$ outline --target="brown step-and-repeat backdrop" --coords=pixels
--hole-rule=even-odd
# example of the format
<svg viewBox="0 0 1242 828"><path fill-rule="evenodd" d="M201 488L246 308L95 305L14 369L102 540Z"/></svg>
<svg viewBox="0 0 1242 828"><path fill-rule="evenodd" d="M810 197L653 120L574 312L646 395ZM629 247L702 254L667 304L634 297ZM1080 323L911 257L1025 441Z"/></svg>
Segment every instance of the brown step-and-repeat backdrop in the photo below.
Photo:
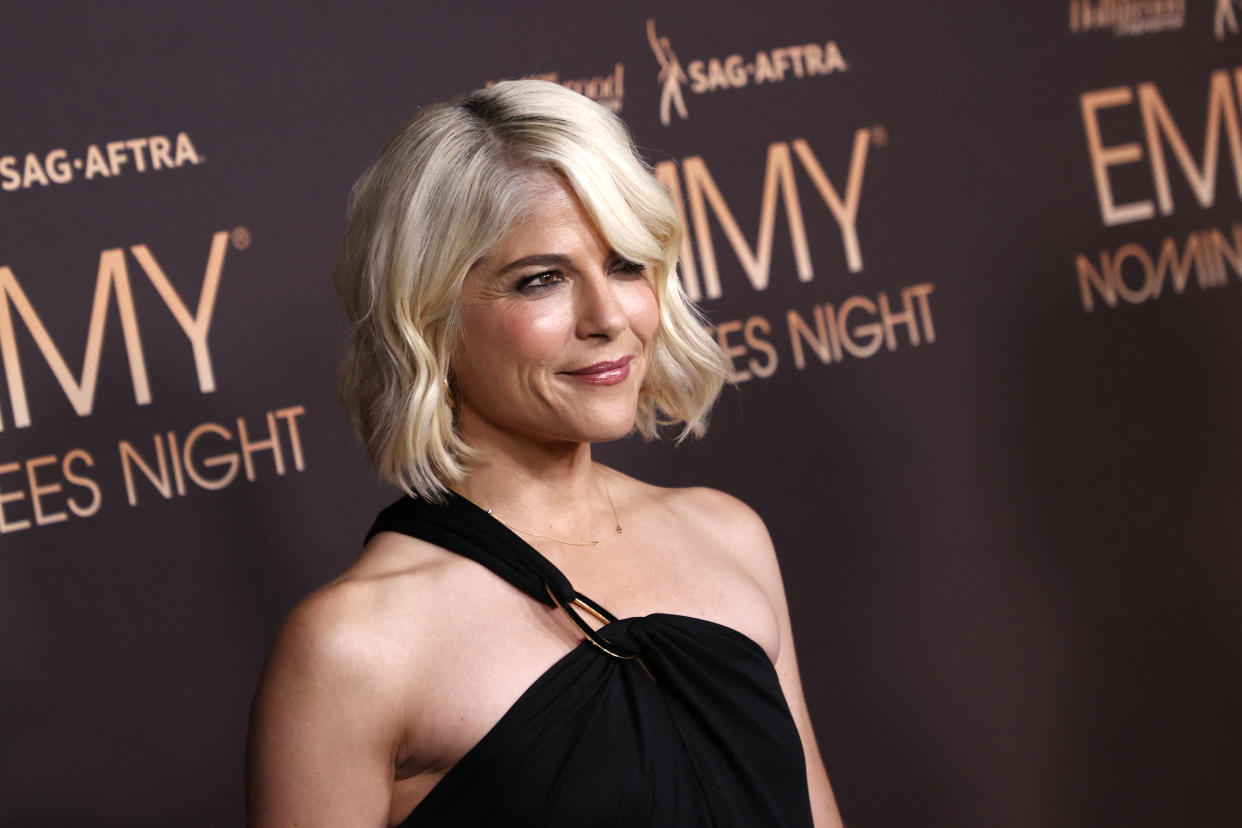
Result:
<svg viewBox="0 0 1242 828"><path fill-rule="evenodd" d="M630 441L600 449L602 460L657 483L711 485L744 497L768 520L785 572L810 706L843 813L852 826L1241 825L1242 735L1242 390L1242 6L1230 0L1052 0L1042 3L792 3L581 4L531 3L198 4L29 4L4 11L0 102L0 824L236 826L242 819L242 754L249 700L270 637L287 608L350 561L374 512L394 494L376 483L335 401L334 374L345 334L328 278L348 190L389 129L420 106L502 78L533 75L564 83L620 112L686 216L684 278L734 362L734 377L705 440L679 447Z"/></svg>

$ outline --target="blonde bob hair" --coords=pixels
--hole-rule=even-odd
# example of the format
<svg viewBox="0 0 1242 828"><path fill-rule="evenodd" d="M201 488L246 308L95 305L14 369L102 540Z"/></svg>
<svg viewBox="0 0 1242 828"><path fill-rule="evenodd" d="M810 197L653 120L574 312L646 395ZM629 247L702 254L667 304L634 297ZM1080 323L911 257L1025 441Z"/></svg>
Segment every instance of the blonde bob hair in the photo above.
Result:
<svg viewBox="0 0 1242 828"><path fill-rule="evenodd" d="M440 500L448 485L466 477L472 453L455 429L451 392L451 357L459 341L459 299L466 273L501 241L529 209L538 173L552 173L571 187L617 256L644 265L654 282L660 319L650 349L647 374L640 390L635 428L650 440L660 424L683 424L679 438L704 432L707 414L727 373L727 360L681 289L675 267L683 230L669 197L638 154L623 122L607 109L555 83L527 80L499 83L457 100L426 107L390 137L376 160L355 185L334 279L353 330L340 378L340 399L382 477L412 494Z"/></svg>

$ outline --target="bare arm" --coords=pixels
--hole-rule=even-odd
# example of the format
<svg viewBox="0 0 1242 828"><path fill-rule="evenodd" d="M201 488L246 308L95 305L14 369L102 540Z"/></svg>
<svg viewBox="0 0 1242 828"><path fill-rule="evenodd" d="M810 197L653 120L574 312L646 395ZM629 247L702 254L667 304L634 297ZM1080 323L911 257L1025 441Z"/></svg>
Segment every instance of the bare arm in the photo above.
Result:
<svg viewBox="0 0 1242 828"><path fill-rule="evenodd" d="M357 619L361 595L351 585L341 585L318 592L293 611L278 634L261 679L252 709L247 756L247 822L253 828L272 826L384 826L388 822L399 719L390 680L385 677L382 641Z"/></svg>
<svg viewBox="0 0 1242 828"><path fill-rule="evenodd" d="M779 627L779 649L775 666L782 689L801 738L807 769L808 784L815 827L820 828L844 828L818 747L805 700L797 662L786 596L772 542L763 522L750 508L730 497L731 525L735 532L733 537L741 542L734 546L745 551L747 565L767 595Z"/></svg>
<svg viewBox="0 0 1242 828"><path fill-rule="evenodd" d="M843 825L818 747L804 698L794 647L788 614L784 604L782 589L781 623L783 627L781 649L776 665L778 676L801 738L807 767L808 783L815 825L819 828L842 828Z"/></svg>

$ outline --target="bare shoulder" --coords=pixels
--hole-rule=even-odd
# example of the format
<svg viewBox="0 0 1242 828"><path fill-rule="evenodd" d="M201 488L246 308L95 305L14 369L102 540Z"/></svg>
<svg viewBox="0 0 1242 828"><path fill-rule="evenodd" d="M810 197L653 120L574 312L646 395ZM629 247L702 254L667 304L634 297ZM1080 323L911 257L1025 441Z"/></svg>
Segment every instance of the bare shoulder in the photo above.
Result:
<svg viewBox="0 0 1242 828"><path fill-rule="evenodd" d="M436 639L434 624L438 614L413 611L419 603L434 600L436 579L445 576L440 560L449 554L428 545L377 536L344 575L308 596L289 612L276 636L253 703L248 750L248 811L251 825L340 824L358 820L378 822L386 817L390 803L394 763L406 752L411 690L428 670L418 656L427 654Z"/></svg>
<svg viewBox="0 0 1242 828"><path fill-rule="evenodd" d="M306 692L304 688L320 688L333 694L358 694L372 700L401 696L404 683L417 673L420 652L436 638L435 619L441 615L433 610L440 597L439 582L453 575L455 556L419 540L381 535L371 541L355 563L339 577L305 598L289 612L276 636L264 676L264 684L288 685L290 692Z"/></svg>
<svg viewBox="0 0 1242 828"><path fill-rule="evenodd" d="M767 529L759 515L749 506L738 498L721 491L705 487L692 487L677 489L662 489L669 505L696 523L727 535L770 544Z"/></svg>
<svg viewBox="0 0 1242 828"><path fill-rule="evenodd" d="M724 492L706 487L665 488L630 479L638 492L647 503L648 508L662 513L663 519L685 524L697 531L733 539L734 543L770 548L770 539L764 522L754 510L741 500Z"/></svg>
<svg viewBox="0 0 1242 828"><path fill-rule="evenodd" d="M670 529L705 542L713 548L730 552L742 566L764 581L769 580L776 565L772 543L765 523L753 509L741 500L724 492L706 487L665 488L626 478L636 499L641 501L644 512Z"/></svg>
<svg viewBox="0 0 1242 828"><path fill-rule="evenodd" d="M689 520L693 520L702 536L712 538L719 544L718 548L731 551L737 561L768 589L775 588L780 589L779 572L770 535L762 518L748 505L738 498L721 491L703 487L670 490L670 503L684 512Z"/></svg>

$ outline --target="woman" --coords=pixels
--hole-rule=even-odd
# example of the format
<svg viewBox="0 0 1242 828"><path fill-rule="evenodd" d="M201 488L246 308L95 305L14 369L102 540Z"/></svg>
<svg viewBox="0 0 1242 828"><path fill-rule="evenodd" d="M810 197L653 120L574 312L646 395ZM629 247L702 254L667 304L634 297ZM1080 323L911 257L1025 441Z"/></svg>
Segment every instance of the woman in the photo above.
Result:
<svg viewBox="0 0 1242 828"><path fill-rule="evenodd" d="M766 529L750 509L719 491L659 489L592 462L591 445L638 431L651 438L661 421L682 423L682 434L699 433L725 373L724 358L681 293L674 268L682 232L673 206L635 151L623 124L607 110L552 83L523 81L498 84L454 103L428 107L393 136L356 187L336 278L355 331L342 379L342 398L381 473L408 493L378 517L360 557L343 575L295 607L277 637L255 700L250 738L248 808L251 825L840 825L803 699L780 576Z"/></svg>

